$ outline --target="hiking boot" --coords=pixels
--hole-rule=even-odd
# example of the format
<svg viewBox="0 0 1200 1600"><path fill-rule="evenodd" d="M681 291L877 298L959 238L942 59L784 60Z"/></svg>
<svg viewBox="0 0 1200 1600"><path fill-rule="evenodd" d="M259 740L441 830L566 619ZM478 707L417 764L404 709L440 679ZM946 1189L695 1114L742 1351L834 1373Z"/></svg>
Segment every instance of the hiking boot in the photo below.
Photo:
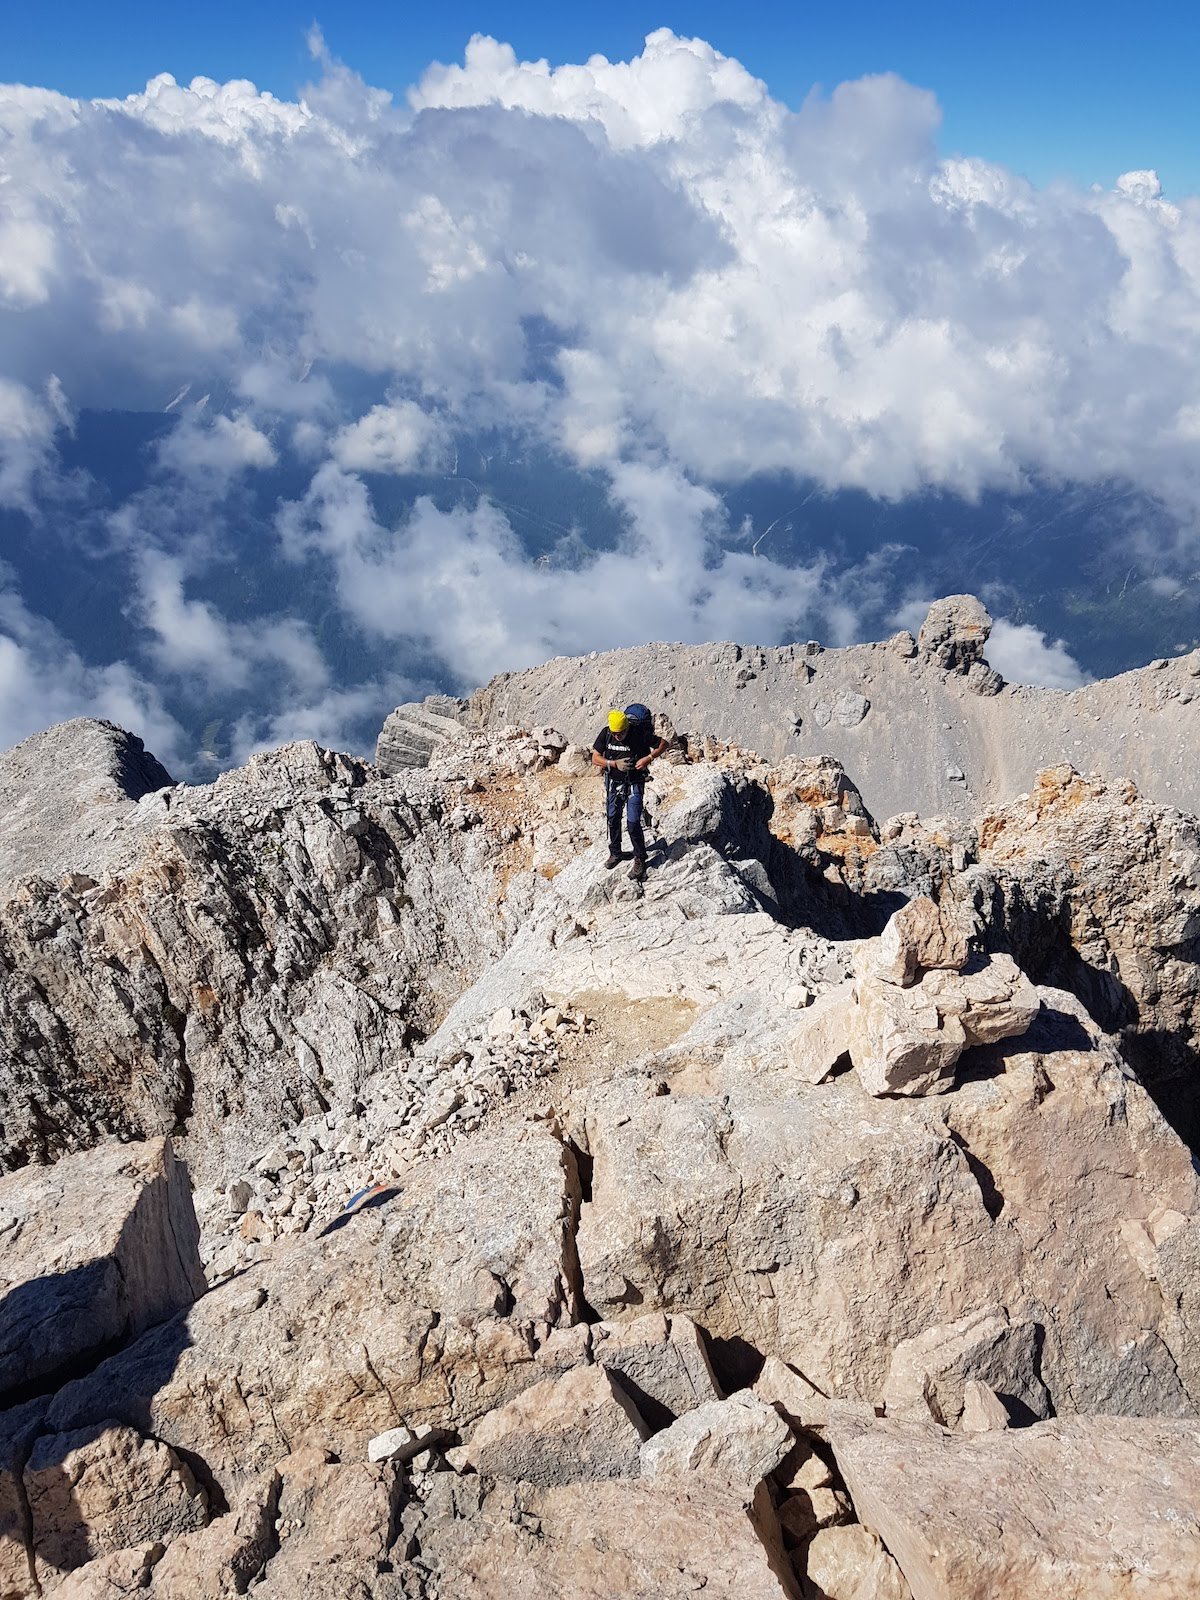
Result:
<svg viewBox="0 0 1200 1600"><path fill-rule="evenodd" d="M646 862L644 858L635 858L632 866L628 875L632 880L640 880L645 876L646 870Z"/></svg>
<svg viewBox="0 0 1200 1600"><path fill-rule="evenodd" d="M622 859L621 853L610 853L605 863L606 869L612 869L619 865Z"/></svg>

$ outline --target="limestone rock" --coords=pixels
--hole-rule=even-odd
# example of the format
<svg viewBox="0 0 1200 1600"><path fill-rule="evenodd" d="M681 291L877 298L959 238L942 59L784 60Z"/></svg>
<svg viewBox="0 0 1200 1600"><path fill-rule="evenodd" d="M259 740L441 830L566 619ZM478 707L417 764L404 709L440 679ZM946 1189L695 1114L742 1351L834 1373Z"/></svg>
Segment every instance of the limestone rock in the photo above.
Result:
<svg viewBox="0 0 1200 1600"><path fill-rule="evenodd" d="M781 1502L778 1512L781 1529L789 1546L804 1542L821 1528L852 1520L852 1513L848 1497L840 1491L828 1486L810 1489L802 1489L786 1496Z"/></svg>
<svg viewBox="0 0 1200 1600"><path fill-rule="evenodd" d="M970 954L968 936L961 917L948 906L938 906L926 896L917 896L896 912L888 921L872 954L872 967L877 976L902 987L909 987L927 971L941 969L958 972L967 965Z"/></svg>
<svg viewBox="0 0 1200 1600"><path fill-rule="evenodd" d="M1007 1408L997 1394L986 1384L976 1379L968 1379L964 1386L963 1410L959 1426L963 1432L972 1433L989 1432L1008 1428L1011 1419Z"/></svg>
<svg viewBox="0 0 1200 1600"><path fill-rule="evenodd" d="M474 728L551 724L580 744L590 746L605 708L652 679L670 691L674 718L695 753L727 741L773 762L817 747L847 765L871 813L882 818L913 810L927 817L969 818L976 810L1007 806L1013 796L1031 788L1039 770L1070 758L1082 771L1099 771L1114 787L1131 778L1149 800L1200 812L1200 774L1191 758L1195 655L1172 662L1159 673L1144 669L1068 692L1003 683L982 661L988 618L977 600L951 600L934 607L919 654L909 634L892 641L805 653L803 642L756 651L752 676L734 690L740 646L646 645L553 662L496 678L470 697L467 715ZM843 727L835 716L822 728L812 718L817 702L831 704L844 694L870 698L871 715L859 726ZM970 785L943 781L948 765L970 775Z"/></svg>
<svg viewBox="0 0 1200 1600"><path fill-rule="evenodd" d="M863 695L845 691L832 699L819 699L813 707L812 716L814 723L820 727L828 727L832 722L843 728L855 727L863 721L870 708L870 701Z"/></svg>
<svg viewBox="0 0 1200 1600"><path fill-rule="evenodd" d="M569 777L583 776L592 770L591 749L583 745L568 743L558 758L557 769L563 775Z"/></svg>
<svg viewBox="0 0 1200 1600"><path fill-rule="evenodd" d="M414 1429L402 1426L387 1430L368 1441L367 1450L367 1461L372 1464L388 1461L401 1465L437 1443L445 1436L440 1431L427 1424Z"/></svg>
<svg viewBox="0 0 1200 1600"><path fill-rule="evenodd" d="M484 1136L444 1161L431 1163L375 1208L342 1215L334 1227L204 1295L192 1308L59 1392L50 1409L50 1426L60 1432L116 1417L205 1462L231 1504L246 1481L279 1459L281 1443L326 1449L347 1460L363 1459L368 1440L401 1420L396 1399L402 1395L406 1425L466 1426L532 1382L534 1337L579 1318L573 1224L579 1201L578 1177L569 1151L542 1125L518 1134Z"/></svg>
<svg viewBox="0 0 1200 1600"><path fill-rule="evenodd" d="M1169 1321L1172 1329L1171 1349L1184 1383L1191 1394L1200 1394L1200 1216L1192 1214L1184 1226L1172 1230L1157 1247L1155 1258L1155 1276L1166 1302Z"/></svg>
<svg viewBox="0 0 1200 1600"><path fill-rule="evenodd" d="M462 702L440 695L433 695L420 702L403 704L388 715L377 741L375 763L383 772L391 774L410 768L427 766L432 752L439 742L456 737L461 731L464 719Z"/></svg>
<svg viewBox="0 0 1200 1600"><path fill-rule="evenodd" d="M796 1600L797 1591L765 1485L750 1501L708 1476L661 1481L614 1479L544 1488L525 1483L502 1483L481 1498L428 1518L421 1528L421 1558L432 1566L440 1593L458 1600L536 1600L551 1594L558 1600L607 1600L626 1595L643 1600L684 1600L700 1591L716 1600ZM454 1491L462 1502L470 1480L459 1480Z"/></svg>
<svg viewBox="0 0 1200 1600"><path fill-rule="evenodd" d="M754 1387L754 1393L774 1407L794 1431L823 1429L827 1418L827 1398L802 1375L776 1356L767 1356Z"/></svg>
<svg viewBox="0 0 1200 1600"><path fill-rule="evenodd" d="M774 1471L794 1444L793 1434L776 1409L748 1391L740 1391L724 1401L709 1402L680 1418L668 1428L648 1439L641 1449L641 1475L655 1479L675 1478L695 1472L710 1474L749 1497L767 1475Z"/></svg>
<svg viewBox="0 0 1200 1600"><path fill-rule="evenodd" d="M47 1435L36 1442L24 1474L38 1576L44 1589L59 1575L84 1564L93 1557L148 1543L169 1543L172 1538L205 1525L208 1519L207 1499L188 1469L166 1445L146 1439L128 1427L112 1424L61 1435Z"/></svg>
<svg viewBox="0 0 1200 1600"><path fill-rule="evenodd" d="M245 1485L234 1508L201 1531L184 1534L159 1553L149 1585L156 1600L222 1600L230 1594L245 1593L252 1582L260 1576L277 1547L276 1526L282 1481L278 1471L273 1467Z"/></svg>
<svg viewBox="0 0 1200 1600"><path fill-rule="evenodd" d="M649 1431L632 1401L603 1366L586 1366L534 1385L506 1405L486 1415L475 1428L462 1454L466 1463L480 1473L495 1478L514 1479L546 1486L588 1480L638 1475L639 1448Z"/></svg>
<svg viewBox="0 0 1200 1600"><path fill-rule="evenodd" d="M945 1092L951 1085L953 1070L964 1049L1024 1034L1041 1008L1037 991L1008 955L998 954L980 961L963 971L930 970L913 986L905 989L875 976L864 959L855 987L857 1006L851 1017L850 1055L861 1080L870 1093L916 1095Z"/></svg>
<svg viewBox="0 0 1200 1600"><path fill-rule="evenodd" d="M512 878L527 888L528 849L520 844L522 818L531 807L505 748L491 761L500 793L485 796L479 824L457 832L444 823L463 795L463 774L410 770L394 779L307 742L259 756L205 788L179 789L165 817L140 819L137 805L112 820L103 880L25 881L0 898L0 930L10 962L0 986L0 1168L11 1169L95 1144L108 1134L148 1138L187 1124L183 1154L202 1185L240 1176L250 1155L306 1117L352 1108L367 1077L403 1054L507 941L508 925L496 913L497 885ZM74 861L89 860L84 840Z"/></svg>
<svg viewBox="0 0 1200 1600"><path fill-rule="evenodd" d="M615 1375L633 1399L639 1412L653 1426L669 1422L701 1405L724 1398L711 1365L704 1335L691 1319L683 1315L655 1313L626 1323L600 1322L591 1331L591 1358Z"/></svg>
<svg viewBox="0 0 1200 1600"><path fill-rule="evenodd" d="M158 1543L150 1543L98 1557L66 1576L51 1592L60 1600L119 1600L125 1596L145 1592L150 1586L152 1573L164 1554L164 1547ZM193 1591L188 1600L200 1600L199 1591Z"/></svg>
<svg viewBox="0 0 1200 1600"><path fill-rule="evenodd" d="M117 819L131 815L142 798L172 788L174 780L137 737L102 719L77 718L38 733L0 755L0 880L36 875L55 876L70 871L99 875L107 858L107 833Z"/></svg>
<svg viewBox="0 0 1200 1600"><path fill-rule="evenodd" d="M51 1168L32 1168L0 1178L0 1395L35 1381L47 1386L56 1372L92 1359L190 1304L206 1287L199 1254L199 1235L186 1171L175 1158L170 1141L159 1139L140 1144L109 1144L83 1155L66 1158Z"/></svg>
<svg viewBox="0 0 1200 1600"><path fill-rule="evenodd" d="M591 1198L582 1204L577 1245L589 1304L603 1317L618 1318L649 1305L686 1305L715 1341L743 1341L787 1361L823 1393L870 1401L883 1392L894 1347L936 1325L953 1323L990 1303L1013 1307L1013 1321L1037 1321L1045 1330L1040 1372L1056 1409L1185 1413L1191 1405L1170 1351L1187 1349L1179 1321L1116 1238L1120 1221L1163 1205L1187 1215L1200 1212L1200 1187L1188 1151L1116 1058L1102 1050L1028 1053L1020 1040L994 1072L970 1077L938 1100L867 1097L853 1073L791 1095L753 1082L662 1095L637 1074L590 1090L581 1120L591 1161Z"/></svg>
<svg viewBox="0 0 1200 1600"><path fill-rule="evenodd" d="M860 1426L834 1424L829 1436L861 1521L882 1539L902 1570L916 1600L990 1600L997 1595L1019 1595L1030 1600L1093 1600L1096 1595L1183 1600L1200 1586L1200 1423L1119 1417L1062 1417L1024 1429L978 1434L948 1434L940 1429L886 1422Z"/></svg>
<svg viewBox="0 0 1200 1600"><path fill-rule="evenodd" d="M806 1546L802 1600L913 1600L912 1592L899 1568L876 1536L860 1525L826 1527L817 1533Z"/></svg>
<svg viewBox="0 0 1200 1600"><path fill-rule="evenodd" d="M1049 1398L1039 1372L1043 1329L1033 1321L1011 1321L1005 1306L984 1307L953 1324L934 1327L895 1347L884 1394L888 1415L914 1412L951 1429L963 1422L967 1385L972 1381L987 1385L1020 1420L1045 1419L1050 1413Z"/></svg>
<svg viewBox="0 0 1200 1600"><path fill-rule="evenodd" d="M966 674L974 664L982 661L984 648L991 631L992 619L984 606L975 597L968 595L955 595L933 602L919 631L917 641L918 652L946 670Z"/></svg>
<svg viewBox="0 0 1200 1600"><path fill-rule="evenodd" d="M798 1014L787 1038L788 1068L801 1082L814 1085L822 1082L849 1051L855 1004L853 986L847 983L818 996L811 1005Z"/></svg>
<svg viewBox="0 0 1200 1600"><path fill-rule="evenodd" d="M387 1465L335 1462L321 1449L308 1448L293 1452L278 1464L279 1490L276 1526L281 1539L253 1593L260 1600L339 1600L346 1595L370 1594L378 1581L384 1596L390 1586L378 1576L391 1557L391 1535L400 1490L394 1468Z"/></svg>

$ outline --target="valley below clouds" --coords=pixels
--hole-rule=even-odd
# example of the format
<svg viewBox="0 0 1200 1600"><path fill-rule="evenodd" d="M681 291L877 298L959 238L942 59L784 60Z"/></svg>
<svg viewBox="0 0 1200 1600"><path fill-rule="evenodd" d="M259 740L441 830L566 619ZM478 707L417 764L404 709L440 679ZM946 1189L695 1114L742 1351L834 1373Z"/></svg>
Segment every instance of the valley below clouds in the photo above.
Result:
<svg viewBox="0 0 1200 1600"><path fill-rule="evenodd" d="M1109 189L1039 188L1000 166L940 151L936 98L890 74L842 84L790 108L732 58L663 29L629 62L523 63L506 44L476 36L459 65L432 65L403 97L379 89L312 38L313 81L291 102L239 82L154 80L127 100L77 101L35 86L0 86L0 744L69 715L99 714L134 729L179 776L200 775L293 736L364 752L392 704L431 691L465 692L493 673L648 639L854 642L906 625L939 592L979 592L997 618L990 657L1007 678L1068 688L1200 641L1200 199L1165 197L1153 172L1129 171Z"/></svg>

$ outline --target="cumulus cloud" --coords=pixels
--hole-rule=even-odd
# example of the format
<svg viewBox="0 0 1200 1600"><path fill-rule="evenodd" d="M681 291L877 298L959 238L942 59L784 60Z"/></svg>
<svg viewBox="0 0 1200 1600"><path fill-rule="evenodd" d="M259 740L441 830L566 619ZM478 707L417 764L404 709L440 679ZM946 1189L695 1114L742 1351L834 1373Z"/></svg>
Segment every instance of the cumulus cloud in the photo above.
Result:
<svg viewBox="0 0 1200 1600"><path fill-rule="evenodd" d="M446 461L449 442L446 431L439 421L411 400L400 400L374 407L357 421L341 429L332 442L331 453L337 464L352 471L369 471L385 473L409 473L433 468Z"/></svg>
<svg viewBox="0 0 1200 1600"><path fill-rule="evenodd" d="M230 758L240 765L251 755L295 740L312 740L327 748L356 748L370 755L374 736L379 731L381 710L431 692L428 685L402 676L393 676L382 682L374 681L321 694L266 714L250 712L236 720L232 731ZM365 728L365 742L347 740L348 729Z"/></svg>
<svg viewBox="0 0 1200 1600"><path fill-rule="evenodd" d="M78 102L33 89L0 90L0 121L8 151L5 331L12 379L38 388L49 355L76 402L164 403L176 382L221 380L253 392L250 368L333 362L398 379L466 421L517 423L594 464L659 450L685 471L711 478L781 470L895 497L932 484L972 495L989 485L1019 486L1030 473L1080 479L1115 474L1195 500L1197 477L1185 440L1200 396L1200 201L1166 202L1153 172L1127 172L1111 191L1038 190L996 165L937 154L938 107L931 95L887 74L840 86L791 112L739 65L704 43L659 30L634 61L558 67L519 61L507 45L476 37L459 67L431 67L402 106L334 63L295 105L241 83L179 85L164 75L122 102ZM342 420L333 455L353 471L418 457L426 443L406 403L369 404ZM539 360L531 360L532 321L552 335Z"/></svg>
<svg viewBox="0 0 1200 1600"><path fill-rule="evenodd" d="M54 441L58 428L71 426L70 413L57 378L52 375L47 379L41 398L23 384L0 375L0 506L28 510L32 508L32 489L37 476L50 466L54 456Z"/></svg>
<svg viewBox="0 0 1200 1600"><path fill-rule="evenodd" d="M32 614L8 584L5 574L0 589L0 748L5 748L54 723L85 714L110 720L138 735L169 769L180 761L183 744L182 730L166 708L160 691L122 660L99 666L86 663L45 618Z"/></svg>
<svg viewBox="0 0 1200 1600"><path fill-rule="evenodd" d="M987 660L1008 681L1070 691L1081 687L1089 680L1062 640L1049 641L1043 632L1029 624L1017 624L1000 617L994 623L987 647Z"/></svg>
<svg viewBox="0 0 1200 1600"><path fill-rule="evenodd" d="M325 563L337 605L373 637L430 649L462 684L544 656L654 637L773 639L822 618L827 636L852 637L878 568L836 577L819 553L801 569L737 547L713 485L770 472L895 499L934 487L966 496L1056 482L1129 483L1179 513L1175 553L1185 561L1200 507L1200 199L1167 199L1152 171L1127 172L1110 190L1038 189L998 165L938 152L939 109L932 95L886 73L817 93L792 111L740 65L705 43L658 30L634 60L551 66L479 36L457 66L432 66L402 102L364 82L314 43L319 79L292 103L245 83L161 77L122 101L77 101L36 88L0 87L6 174L0 212L0 502L22 507L54 456L53 372L70 405L172 411L181 420L156 457L186 512L286 462L301 464L276 522L283 554ZM286 615L233 623L189 587L203 572L203 538L190 541L186 563L132 513L137 590L155 670L250 691L263 664L291 675L313 727L353 712L302 621ZM587 530L534 563L499 506L420 503L391 526L359 476L441 470L459 433L503 433L602 476L624 531L614 547L586 552ZM993 641L1043 681L1069 682L1075 669L1062 647L1023 625ZM271 709L254 712L242 742L274 727Z"/></svg>
<svg viewBox="0 0 1200 1600"><path fill-rule="evenodd" d="M788 569L744 552L720 549L719 534L725 530L724 508L714 492L656 464L631 464L614 470L613 494L627 516L630 531L618 548L598 553L582 564L528 561L506 516L491 502L446 512L422 498L402 526L387 529L378 522L363 480L329 463L318 471L305 498L282 508L279 525L284 548L294 558L318 553L332 563L342 603L362 627L385 638L418 638L438 653L460 686L470 687L495 671L524 667L554 655L630 645L650 638L697 641L715 637L767 641L803 625L818 612L833 620L835 634L845 615L829 603L822 564Z"/></svg>
<svg viewBox="0 0 1200 1600"><path fill-rule="evenodd" d="M160 466L188 475L203 474L210 477L227 478L249 468L265 469L276 465L278 456L269 438L245 413L209 416L205 404L199 403L189 410L179 427L171 432L157 451Z"/></svg>
<svg viewBox="0 0 1200 1600"><path fill-rule="evenodd" d="M181 559L150 548L140 554L137 564L137 619L151 634L150 654L162 672L187 678L194 689L245 689L264 663L282 667L290 680L305 690L321 689L328 683L328 670L306 624L290 618L234 624L222 616L212 604L185 596L185 569Z"/></svg>

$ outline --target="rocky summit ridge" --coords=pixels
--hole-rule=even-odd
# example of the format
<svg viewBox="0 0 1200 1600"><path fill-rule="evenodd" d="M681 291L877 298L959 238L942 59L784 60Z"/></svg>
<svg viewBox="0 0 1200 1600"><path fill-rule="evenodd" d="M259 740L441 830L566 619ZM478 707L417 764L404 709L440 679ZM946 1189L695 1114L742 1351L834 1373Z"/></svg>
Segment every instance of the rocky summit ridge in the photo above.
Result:
<svg viewBox="0 0 1200 1600"><path fill-rule="evenodd" d="M609 707L645 702L676 732L727 740L773 760L820 750L849 770L870 811L880 819L905 811L970 818L1030 788L1040 770L1068 762L1111 783L1132 780L1149 799L1200 813L1200 649L1070 692L1005 682L985 659L992 620L978 599L954 595L935 603L916 636L904 630L883 642L828 649L816 641L773 648L727 643L706 645L650 644L572 659L557 658L521 673L502 674L463 702L440 696L396 709L380 734L375 761L387 772L424 760L431 745L457 722L476 728L552 725L574 739L590 741Z"/></svg>
<svg viewBox="0 0 1200 1600"><path fill-rule="evenodd" d="M607 871L589 700L556 722L508 713L581 685L586 667L554 663L460 702L401 709L380 743L407 752L392 772L309 744L285 745L202 787L175 786L131 737L103 723L66 723L0 758L6 861L0 903L0 1596L446 1600L712 1596L808 1600L974 1600L997 1596L1168 1599L1200 1593L1200 827L1195 816L1086 748L977 807L878 814L854 767L823 751L758 750L668 712L681 738L653 770L650 874ZM978 615L956 603L936 613L896 670L995 708L1009 692L982 681ZM598 658L596 702L656 694Z"/></svg>

